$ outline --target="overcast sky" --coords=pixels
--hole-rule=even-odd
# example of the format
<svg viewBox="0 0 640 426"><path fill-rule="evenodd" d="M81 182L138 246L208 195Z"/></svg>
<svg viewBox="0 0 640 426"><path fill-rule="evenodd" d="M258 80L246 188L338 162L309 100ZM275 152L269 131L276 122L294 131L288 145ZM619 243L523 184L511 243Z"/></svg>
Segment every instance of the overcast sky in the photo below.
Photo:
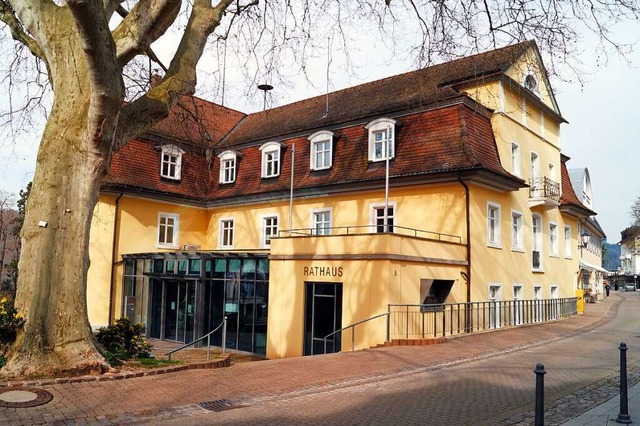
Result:
<svg viewBox="0 0 640 426"><path fill-rule="evenodd" d="M630 63L615 56L611 57L606 65L595 66L596 52L591 52L593 57L584 56L588 69L593 70L585 85L552 80L561 112L570 123L562 126L562 152L570 157L569 168L588 168L591 176L594 208L598 213L597 218L604 230L610 243L619 242L621 230L630 225L630 205L640 194L640 110L636 103L640 96L640 53L636 52L628 56ZM375 45L375 56L368 49L351 52L352 71L347 73L340 65L344 59L339 51L331 53L330 89L335 90L412 70L414 66L409 59L392 58L385 46ZM0 190L16 194L32 179L39 134L22 138L16 143L6 137L0 137ZM309 64L309 78L293 78L290 86L276 86L270 95L269 102L272 107L324 93L326 85L326 58L321 58ZM233 65L228 65L225 104L230 107L245 112L251 112L262 108L262 94L248 88L241 75ZM640 40L640 30L634 25L617 34L627 41ZM220 93L211 93L201 86L198 95L220 102ZM200 78L200 84L208 85L212 78ZM162 58L162 48L155 47L156 53Z"/></svg>

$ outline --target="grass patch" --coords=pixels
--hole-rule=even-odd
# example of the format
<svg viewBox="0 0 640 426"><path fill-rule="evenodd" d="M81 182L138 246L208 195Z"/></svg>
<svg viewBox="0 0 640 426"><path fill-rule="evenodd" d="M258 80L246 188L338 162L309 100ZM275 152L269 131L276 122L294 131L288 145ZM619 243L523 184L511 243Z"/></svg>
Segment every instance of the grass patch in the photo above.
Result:
<svg viewBox="0 0 640 426"><path fill-rule="evenodd" d="M126 363L127 367L138 368L159 368L174 365L179 365L183 363L179 360L169 360L153 358L139 358L134 360L128 361Z"/></svg>

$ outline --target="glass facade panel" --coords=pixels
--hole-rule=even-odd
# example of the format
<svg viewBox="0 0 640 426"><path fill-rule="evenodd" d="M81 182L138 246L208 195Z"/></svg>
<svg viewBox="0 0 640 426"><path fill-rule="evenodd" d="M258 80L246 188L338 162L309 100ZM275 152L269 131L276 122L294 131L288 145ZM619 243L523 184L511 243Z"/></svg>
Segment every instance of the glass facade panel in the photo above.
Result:
<svg viewBox="0 0 640 426"><path fill-rule="evenodd" d="M145 325L148 337L188 343L214 329L227 317L227 348L260 354L266 354L266 335L267 329L269 262L264 256L209 257L205 254L198 258L182 259L168 259L166 254L160 259L152 259L153 253L146 259L125 259L129 263L127 271L140 272L130 276L126 275L123 282L123 295L129 296L134 307L131 312L132 321L141 322ZM220 346L222 342L222 328L212 336L212 344ZM206 276L203 281L199 279L203 261ZM176 272L185 276L179 281L171 276ZM203 297L202 301L196 300L196 296ZM153 274L150 278L145 273Z"/></svg>
<svg viewBox="0 0 640 426"><path fill-rule="evenodd" d="M183 275L187 273L187 260L181 260L177 262L178 268L177 273Z"/></svg>
<svg viewBox="0 0 640 426"><path fill-rule="evenodd" d="M190 259L189 262L189 274L192 275L200 275L201 265L201 260L199 259Z"/></svg>

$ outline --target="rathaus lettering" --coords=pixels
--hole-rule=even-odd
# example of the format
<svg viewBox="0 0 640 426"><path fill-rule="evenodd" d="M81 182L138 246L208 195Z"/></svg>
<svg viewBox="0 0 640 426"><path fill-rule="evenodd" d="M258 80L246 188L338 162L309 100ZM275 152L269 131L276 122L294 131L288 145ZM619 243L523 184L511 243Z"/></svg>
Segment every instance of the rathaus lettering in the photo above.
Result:
<svg viewBox="0 0 640 426"><path fill-rule="evenodd" d="M331 277L342 277L343 273L343 267L317 267L319 266L307 267L305 266L303 269L304 276L308 276Z"/></svg>

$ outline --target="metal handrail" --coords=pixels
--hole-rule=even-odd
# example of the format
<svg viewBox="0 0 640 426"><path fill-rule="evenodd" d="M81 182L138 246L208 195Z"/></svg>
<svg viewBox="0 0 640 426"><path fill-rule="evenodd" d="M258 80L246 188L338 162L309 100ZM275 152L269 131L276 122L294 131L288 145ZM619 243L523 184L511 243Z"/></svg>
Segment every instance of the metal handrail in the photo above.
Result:
<svg viewBox="0 0 640 426"><path fill-rule="evenodd" d="M423 339L429 336L435 337L493 329L504 327L538 323L555 320L577 314L577 298L570 298L535 299L521 300L468 302L445 304L390 304L388 308L391 314L389 318L389 337L397 336L408 339L411 334Z"/></svg>
<svg viewBox="0 0 640 426"><path fill-rule="evenodd" d="M374 319L384 316L389 316L392 312L385 312L387 313L380 314L366 319L342 328L331 333L327 335L323 338L324 344L324 353L327 354L327 338L338 333L350 328L352 329L352 351L354 351L354 340L355 326L356 326Z"/></svg>
<svg viewBox="0 0 640 426"><path fill-rule="evenodd" d="M381 226L386 228L385 233L392 233L400 235L411 236L418 238L426 238L441 241L454 241L461 242L461 237L457 235L425 230L397 225L359 225L332 227L328 227L322 228L322 231L345 231L345 233L320 234L316 228L307 228L285 229L277 231L279 237L287 235L292 236L298 235L303 236L329 236L352 235L362 235L368 233L377 233L379 232L354 233L354 230L364 229L369 230L374 230ZM394 232L397 229L410 232ZM425 233L428 236L420 236Z"/></svg>
<svg viewBox="0 0 640 426"><path fill-rule="evenodd" d="M207 360L210 360L210 336L217 331L223 326L222 347L222 353L225 353L226 349L226 341L227 319L226 315L223 320L216 328L200 338L182 346L165 353L169 360L171 360L171 356L172 354L187 348L207 338Z"/></svg>

